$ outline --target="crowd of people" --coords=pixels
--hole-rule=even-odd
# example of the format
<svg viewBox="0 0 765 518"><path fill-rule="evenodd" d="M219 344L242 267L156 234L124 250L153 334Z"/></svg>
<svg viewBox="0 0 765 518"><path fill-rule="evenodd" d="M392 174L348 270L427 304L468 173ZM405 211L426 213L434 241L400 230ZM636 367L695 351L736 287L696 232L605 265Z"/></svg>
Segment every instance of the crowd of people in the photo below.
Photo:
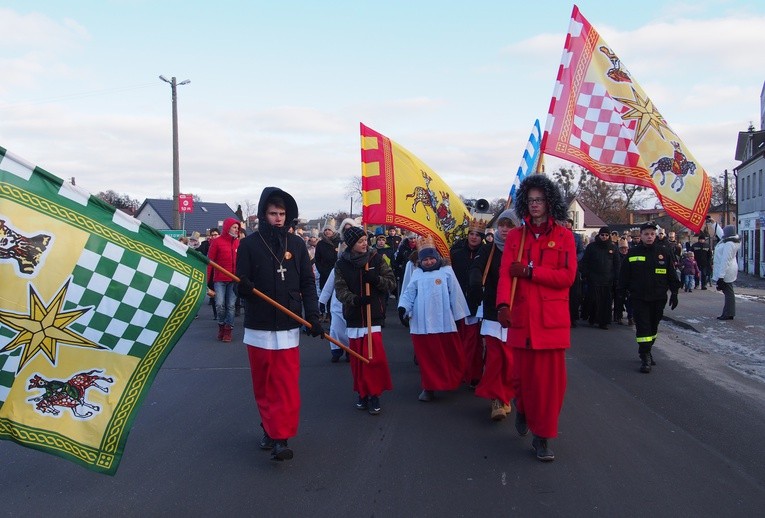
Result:
<svg viewBox="0 0 765 518"><path fill-rule="evenodd" d="M648 373L655 364L652 352L665 306L676 309L681 285L686 292L715 283L726 300L721 321L735 317L733 290L738 239L732 226L719 230L714 256L704 233L686 250L651 222L643 223L636 235L620 236L604 225L589 243L573 230L559 187L544 175L532 175L520 184L513 207L496 216L490 229L484 219L472 219L467 236L453 244L447 257L442 256L431 236L401 236L393 226L374 235L347 218L337 229L327 225L319 235L301 235L296 229L298 206L291 194L272 186L263 190L258 207L259 228L247 236L236 219L225 220L221 230L213 229L197 249L211 259L208 275L219 341L230 342L237 308L244 308L243 342L247 345L253 389L264 431L259 446L280 462L294 457L287 440L296 436L300 406L299 377L299 343L301 331L330 341L330 362L350 362L356 408L376 417L382 412L382 395L394 388L383 336L388 305L395 302L400 323L408 329L421 381L420 402L429 403L464 385L488 402L488 418L498 422L515 413L515 429L521 437L532 432L532 448L539 461L553 461L555 456L549 442L558 435L558 421L567 385L565 353L579 319L605 330L613 323L634 325L641 372Z"/></svg>

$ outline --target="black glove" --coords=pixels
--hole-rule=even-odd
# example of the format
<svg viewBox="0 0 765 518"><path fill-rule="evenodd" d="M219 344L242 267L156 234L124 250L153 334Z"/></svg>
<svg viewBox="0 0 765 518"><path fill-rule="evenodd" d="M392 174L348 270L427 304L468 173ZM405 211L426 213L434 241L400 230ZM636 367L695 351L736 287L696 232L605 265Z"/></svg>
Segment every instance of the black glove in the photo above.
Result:
<svg viewBox="0 0 765 518"><path fill-rule="evenodd" d="M363 277L364 282L368 283L372 286L376 287L379 284L380 276L376 269L370 269L368 270L364 270L362 274L362 279Z"/></svg>
<svg viewBox="0 0 765 518"><path fill-rule="evenodd" d="M725 283L726 282L722 279L724 278L718 278L718 279L716 282L716 290L718 291L722 291Z"/></svg>
<svg viewBox="0 0 765 518"><path fill-rule="evenodd" d="M323 328L320 323L318 316L313 316L309 321L311 327L308 331L311 336L323 338L325 333Z"/></svg>
<svg viewBox="0 0 765 518"><path fill-rule="evenodd" d="M319 303L319 310L321 314L325 314L326 312L326 305L323 303Z"/></svg>
<svg viewBox="0 0 765 518"><path fill-rule="evenodd" d="M253 290L255 287L253 283L249 279L245 278L240 278L237 287L237 291L240 296L244 298L249 298L253 296Z"/></svg>
<svg viewBox="0 0 765 518"><path fill-rule="evenodd" d="M468 289L467 296L466 298L471 315L475 315L479 306L482 301L483 295L483 290L482 286L478 285L471 285Z"/></svg>
<svg viewBox="0 0 765 518"><path fill-rule="evenodd" d="M409 327L409 319L406 315L406 311L404 307L399 307L398 310L399 318L401 322L405 327Z"/></svg>
<svg viewBox="0 0 765 518"><path fill-rule="evenodd" d="M355 297L354 301L354 305L359 306L365 306L370 304L372 299L371 296L363 295Z"/></svg>
<svg viewBox="0 0 765 518"><path fill-rule="evenodd" d="M670 296L669 303L671 310L674 310L678 305L678 293L676 292L672 292Z"/></svg>

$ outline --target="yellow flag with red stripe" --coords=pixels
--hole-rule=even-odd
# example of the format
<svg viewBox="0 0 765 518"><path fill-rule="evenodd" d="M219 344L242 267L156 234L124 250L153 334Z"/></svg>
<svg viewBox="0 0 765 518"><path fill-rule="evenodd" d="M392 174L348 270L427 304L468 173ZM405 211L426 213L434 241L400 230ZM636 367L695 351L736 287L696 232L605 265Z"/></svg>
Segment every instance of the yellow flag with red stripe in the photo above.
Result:
<svg viewBox="0 0 765 518"><path fill-rule="evenodd" d="M361 124L362 199L363 203L363 219L365 223L389 225L407 229L422 236L431 235L440 254L446 258L449 254L449 249L454 242L467 234L470 220L470 212L457 194L429 167L416 156L389 138Z"/></svg>

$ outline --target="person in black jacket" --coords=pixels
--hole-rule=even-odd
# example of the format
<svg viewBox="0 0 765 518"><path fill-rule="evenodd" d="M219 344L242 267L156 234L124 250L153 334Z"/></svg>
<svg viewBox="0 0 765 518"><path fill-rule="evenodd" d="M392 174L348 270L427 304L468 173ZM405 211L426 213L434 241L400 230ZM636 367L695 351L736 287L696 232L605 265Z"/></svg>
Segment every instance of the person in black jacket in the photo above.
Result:
<svg viewBox="0 0 765 518"><path fill-rule="evenodd" d="M259 447L272 450L271 459L280 461L292 459L293 453L286 441L297 434L300 406L299 375L299 353L300 323L253 293L255 288L297 315L303 314L311 325L310 335L323 337L324 331L320 323L315 280L307 248L301 238L290 233L287 223L298 217L298 207L293 197L278 187L266 187L261 195L258 207L259 229L241 241L238 251L236 273L239 278L238 293L246 299L244 325L244 342L247 347L254 393L265 431Z"/></svg>
<svg viewBox="0 0 765 518"><path fill-rule="evenodd" d="M587 282L588 288L585 300L590 325L597 325L602 329L607 329L612 316L613 291L619 277L620 262L617 249L612 242L609 228L605 226L600 229L596 240L586 246L579 268L583 279Z"/></svg>
<svg viewBox="0 0 765 518"><path fill-rule="evenodd" d="M375 249L368 246L368 239L363 229L353 226L343 231L343 238L347 248L341 255L335 266L335 295L343 306L343 316L346 321L350 349L369 359L368 365L355 357L351 357L351 367L354 391L358 393L357 410L367 410L372 416L381 412L380 399L382 392L392 389L392 381L381 333L381 328L384 321L388 293L396 289L396 281L391 269L381 255ZM371 330L371 340L368 335Z"/></svg>
<svg viewBox="0 0 765 518"><path fill-rule="evenodd" d="M491 404L490 417L493 421L499 421L505 418L512 410L510 403L515 394L512 378L514 362L511 347L506 343L508 329L501 326L498 320L496 304L499 273L506 237L513 225L514 215L512 209L507 209L500 214L497 220L497 228L492 242L482 245L470 267L469 274L469 284L467 300L471 314L476 314L478 307L482 304L482 318L480 332L485 344L485 369L475 391L475 395L490 400ZM516 421L516 427L521 436L526 434L525 422Z"/></svg>
<svg viewBox="0 0 765 518"><path fill-rule="evenodd" d="M469 383L470 388L476 388L482 376L484 368L484 349L480 332L480 320L476 315L476 308L471 307L469 316L458 322L457 327L465 353L465 370L463 381ZM454 244L450 251L451 265L465 297L467 298L469 289L469 274L470 268L482 245L487 223L479 219L473 219L470 223L467 237Z"/></svg>
<svg viewBox="0 0 765 518"><path fill-rule="evenodd" d="M669 304L672 311L677 307L680 282L673 268L671 253L663 246L656 244L656 224L651 221L641 224L640 231L641 243L630 249L622 264L619 280L619 290L629 293L632 304L638 347L638 353L641 360L640 372L648 374L656 363L652 356L652 347L657 337L659 323L663 316L663 310L667 303L667 291L670 291Z"/></svg>
<svg viewBox="0 0 765 518"><path fill-rule="evenodd" d="M331 226L326 226L323 230L322 237L316 245L315 249L314 260L316 268L319 273L319 280L320 290L323 288L337 260L340 237Z"/></svg>

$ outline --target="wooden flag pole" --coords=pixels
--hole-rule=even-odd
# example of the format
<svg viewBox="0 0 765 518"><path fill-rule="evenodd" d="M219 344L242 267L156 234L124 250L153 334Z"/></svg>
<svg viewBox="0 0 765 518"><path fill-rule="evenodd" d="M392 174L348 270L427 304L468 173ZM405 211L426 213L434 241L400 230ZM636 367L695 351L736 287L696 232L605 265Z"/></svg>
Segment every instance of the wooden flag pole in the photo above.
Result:
<svg viewBox="0 0 765 518"><path fill-rule="evenodd" d="M514 277L512 280L511 289L508 311L512 309L513 305L515 292L517 287L518 277ZM517 261L521 260L525 243L526 231L526 225L523 225L522 230L522 236L518 256Z"/></svg>
<svg viewBox="0 0 765 518"><path fill-rule="evenodd" d="M367 337L369 356L369 360L373 360L373 344L372 335L371 312L371 304L367 304L366 307L367 329ZM368 298L371 296L371 291L370 284L365 281L365 293ZM367 231L367 226L365 222L363 227L365 236L368 236ZM365 271L369 272L369 260L365 265ZM368 242L368 252L371 245ZM370 259L371 261L371 254Z"/></svg>
<svg viewBox="0 0 765 518"><path fill-rule="evenodd" d="M308 328L313 327L310 323L298 315L263 293L254 287L252 291L254 294ZM326 333L324 333L323 337L363 362L370 363L367 359L357 353L333 338ZM241 281L238 277L213 261L208 261L212 267L229 277L236 282Z"/></svg>

